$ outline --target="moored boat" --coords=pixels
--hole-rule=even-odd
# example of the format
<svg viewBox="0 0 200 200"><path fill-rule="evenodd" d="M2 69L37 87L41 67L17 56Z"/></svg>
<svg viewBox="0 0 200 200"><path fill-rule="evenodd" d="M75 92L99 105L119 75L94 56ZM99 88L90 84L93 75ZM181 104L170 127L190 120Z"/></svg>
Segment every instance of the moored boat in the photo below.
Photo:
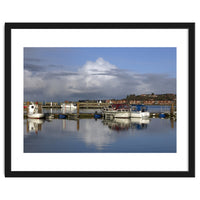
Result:
<svg viewBox="0 0 200 200"><path fill-rule="evenodd" d="M60 119L66 119L67 116L62 114L59 114L58 117Z"/></svg>
<svg viewBox="0 0 200 200"><path fill-rule="evenodd" d="M160 119L161 117L162 119L166 117L167 116L163 113L161 113L158 115Z"/></svg>
<svg viewBox="0 0 200 200"><path fill-rule="evenodd" d="M147 106L143 105L131 105L131 117L136 118L148 118L150 116L150 112L146 111L148 110Z"/></svg>
<svg viewBox="0 0 200 200"><path fill-rule="evenodd" d="M61 103L61 108L72 109L77 109L77 105L72 103L63 103L62 105Z"/></svg>
<svg viewBox="0 0 200 200"><path fill-rule="evenodd" d="M38 110L38 104L34 104L32 101L30 106L29 104L28 111L27 117L29 118L36 119L44 118L45 117L44 113L39 113Z"/></svg>
<svg viewBox="0 0 200 200"><path fill-rule="evenodd" d="M102 117L102 114L95 112L94 114L94 118L97 119Z"/></svg>
<svg viewBox="0 0 200 200"><path fill-rule="evenodd" d="M103 109L105 110L101 111L105 114L103 115L109 115L115 118L130 118L131 115L130 110L130 106L126 104L113 104L108 107Z"/></svg>

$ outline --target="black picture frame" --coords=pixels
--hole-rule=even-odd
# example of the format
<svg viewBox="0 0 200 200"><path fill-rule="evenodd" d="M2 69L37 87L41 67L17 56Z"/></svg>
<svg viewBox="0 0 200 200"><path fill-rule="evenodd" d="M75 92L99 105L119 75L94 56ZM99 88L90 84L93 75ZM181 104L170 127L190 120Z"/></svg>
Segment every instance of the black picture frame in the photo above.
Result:
<svg viewBox="0 0 200 200"><path fill-rule="evenodd" d="M195 177L195 23L5 23L5 177ZM12 112L11 101L11 58L12 30L14 29L183 29L188 30L188 59L189 57L188 64L188 95L188 110L189 108L188 125L188 171L11 171L11 160L12 156L11 145L11 124L12 126L11 117L11 110Z"/></svg>

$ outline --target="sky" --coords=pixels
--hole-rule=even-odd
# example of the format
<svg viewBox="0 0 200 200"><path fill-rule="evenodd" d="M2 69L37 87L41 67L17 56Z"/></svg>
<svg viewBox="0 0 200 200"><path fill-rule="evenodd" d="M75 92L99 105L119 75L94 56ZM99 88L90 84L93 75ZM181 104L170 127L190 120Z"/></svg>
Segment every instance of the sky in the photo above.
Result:
<svg viewBox="0 0 200 200"><path fill-rule="evenodd" d="M80 48L76 47L58 48L26 47L24 50L24 101L54 101L59 102L85 100L122 99L131 94L149 94L153 93L157 94L170 93L176 93L176 48L174 47L147 48L143 47L137 48L126 48L122 47L116 48L97 48L99 47L91 48Z"/></svg>

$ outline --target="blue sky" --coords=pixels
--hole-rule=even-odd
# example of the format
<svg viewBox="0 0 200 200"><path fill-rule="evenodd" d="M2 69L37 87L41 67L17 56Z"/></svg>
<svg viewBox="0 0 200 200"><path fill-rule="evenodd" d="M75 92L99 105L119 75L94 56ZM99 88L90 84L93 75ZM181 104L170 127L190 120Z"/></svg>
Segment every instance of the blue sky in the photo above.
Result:
<svg viewBox="0 0 200 200"><path fill-rule="evenodd" d="M74 101L84 99L95 99L124 98L129 94L158 93L176 93L176 48L119 48L97 48L24 48L24 82L25 100L36 100L59 101L70 100Z"/></svg>

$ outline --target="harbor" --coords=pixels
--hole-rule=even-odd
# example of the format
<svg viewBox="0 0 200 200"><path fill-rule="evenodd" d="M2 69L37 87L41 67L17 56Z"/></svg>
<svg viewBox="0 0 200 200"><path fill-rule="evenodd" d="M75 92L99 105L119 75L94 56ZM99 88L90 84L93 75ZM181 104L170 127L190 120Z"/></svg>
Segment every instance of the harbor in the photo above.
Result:
<svg viewBox="0 0 200 200"><path fill-rule="evenodd" d="M115 153L119 152L136 153L176 152L176 102L172 100L150 101L133 100L129 99L129 101L121 99L121 100L74 101L65 101L61 103L53 102L24 102L24 152L38 152L42 153L49 152L74 153L78 152L85 153L101 153L106 152Z"/></svg>
<svg viewBox="0 0 200 200"><path fill-rule="evenodd" d="M48 106L38 105L38 111L36 111L42 113L42 110L45 110L45 114L44 117L47 118L50 116L54 118L72 118L76 119L81 118L94 118L99 117L97 118L114 117L112 113L105 113L104 114L103 109L109 107L110 103L82 103L76 102L72 104L75 105L77 106L73 107L72 109L71 104L67 104L70 105L67 107L63 107L60 105ZM160 106L160 110L150 110L149 115L148 117L153 118L176 118L176 113L175 109L174 104L170 104L172 105L164 106ZM30 103L28 102L24 108L24 118L28 118L28 107ZM56 113L52 113L52 109L57 109ZM152 107L157 107L155 106L149 106ZM130 117L126 117L124 118L128 118Z"/></svg>
<svg viewBox="0 0 200 200"><path fill-rule="evenodd" d="M24 153L45 153L49 152L54 153L158 153L176 153L176 48L148 48L122 47L118 48L102 47L92 47L34 48L28 47L24 49L24 146Z"/></svg>
<svg viewBox="0 0 200 200"><path fill-rule="evenodd" d="M131 110L126 110L124 104L110 104L103 107L94 103L90 105L87 103L86 107L79 107L82 103L64 104L60 107L49 108L41 107L32 102L29 106L32 110L24 109L24 152L38 152L43 153L47 152L74 153L78 152L84 153L123 152L142 153L149 152L153 153L158 152L176 152L176 117L174 114L175 109L171 106L148 106L148 109L143 105L132 106L133 115L131 115ZM148 113L149 115L144 117L140 114ZM42 117L38 118L38 113L39 111ZM108 113L104 112L108 108ZM173 111L173 115L169 114ZM141 113L138 109L141 108Z"/></svg>

